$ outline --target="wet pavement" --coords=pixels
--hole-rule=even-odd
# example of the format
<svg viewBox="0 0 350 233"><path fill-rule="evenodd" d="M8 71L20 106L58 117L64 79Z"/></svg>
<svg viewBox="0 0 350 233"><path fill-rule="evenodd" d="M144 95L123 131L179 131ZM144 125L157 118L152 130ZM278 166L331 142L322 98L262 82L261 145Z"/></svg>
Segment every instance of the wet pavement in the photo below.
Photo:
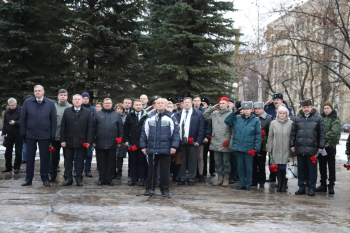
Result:
<svg viewBox="0 0 350 233"><path fill-rule="evenodd" d="M65 187L59 186L63 181L63 162L60 163L61 169L58 181L54 182L48 189L41 184L39 170L39 161L36 161L36 171L32 186L24 187L19 186L25 177L23 170L20 174L4 173L0 174L0 232L149 232L295 232L350 232L350 172L343 168L344 161L337 159L335 195L329 195L325 193L317 193L313 198L306 195L297 196L293 194L298 188L296 179L289 180L289 188L287 193L275 193L274 184L266 183L264 190L254 187L249 191L240 191L236 190L237 183L227 188L210 186L217 178L207 177L206 183L197 183L193 186L178 186L172 181L170 189L172 198L154 196L149 202L145 196L135 196L144 192L144 187L135 186L130 188L127 184L127 166L124 166L123 177L121 181L115 181L116 186L97 186L98 175L95 162L92 167L93 178L84 177L84 187L71 186ZM0 168L4 167L4 153L0 150ZM22 170L26 169L23 164Z"/></svg>

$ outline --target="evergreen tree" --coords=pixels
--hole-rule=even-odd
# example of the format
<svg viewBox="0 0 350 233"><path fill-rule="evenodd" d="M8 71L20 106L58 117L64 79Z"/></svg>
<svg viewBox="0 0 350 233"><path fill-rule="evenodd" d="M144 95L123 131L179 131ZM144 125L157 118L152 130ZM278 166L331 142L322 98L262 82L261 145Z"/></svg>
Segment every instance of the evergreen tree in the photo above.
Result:
<svg viewBox="0 0 350 233"><path fill-rule="evenodd" d="M61 19L68 13L67 8L62 3L46 0L39 0L35 1L23 0L14 0L5 2L0 1L0 77L1 81L0 88L0 102L3 108L7 103L7 98L14 97L21 101L26 94L33 94L33 85L40 84L44 86L48 96L57 96L57 90L65 81L65 76L64 72L69 66L69 60L64 52L69 41L68 37L62 34L61 29L65 27L65 21Z"/></svg>
<svg viewBox="0 0 350 233"><path fill-rule="evenodd" d="M147 76L151 77L146 84L149 89L161 95L168 96L190 96L196 94L209 97L218 97L230 91L227 82L232 80L232 74L228 69L224 69L223 66L232 67L232 61L233 51L228 51L227 47L236 43L232 38L238 33L233 28L233 21L224 17L225 12L234 11L232 2L209 0L149 0L149 14L146 18L145 22L149 33L144 39L142 44L143 50L147 59Z"/></svg>
<svg viewBox="0 0 350 233"><path fill-rule="evenodd" d="M113 0L95 1L72 1L67 5L72 12L71 21L71 28L66 33L72 36L72 43L69 49L69 54L72 59L72 63L74 67L75 74L69 87L75 93L85 91L89 92L92 101L96 97L100 100L106 97L116 98L120 101L125 97L135 94L139 85L138 75L141 58L138 52L138 38L140 34L140 19L142 11L143 2L138 0Z"/></svg>

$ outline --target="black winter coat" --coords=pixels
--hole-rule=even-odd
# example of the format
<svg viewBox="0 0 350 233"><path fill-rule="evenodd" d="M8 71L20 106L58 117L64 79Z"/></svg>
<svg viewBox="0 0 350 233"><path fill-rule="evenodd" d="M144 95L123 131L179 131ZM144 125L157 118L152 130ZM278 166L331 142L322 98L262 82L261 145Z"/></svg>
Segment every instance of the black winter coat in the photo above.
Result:
<svg viewBox="0 0 350 233"><path fill-rule="evenodd" d="M122 143L124 136L123 123L121 117L121 115L112 108L111 110L106 110L103 108L102 110L95 113L93 117L93 142L96 143L96 149L112 149L116 148L117 142L115 138L122 137Z"/></svg>
<svg viewBox="0 0 350 233"><path fill-rule="evenodd" d="M204 138L205 138L209 139L209 135L210 137L212 133L212 120L208 119L209 120L205 120L205 131ZM199 109L199 111L201 111L203 115L205 111L205 108L204 110L201 106Z"/></svg>
<svg viewBox="0 0 350 233"><path fill-rule="evenodd" d="M264 140L262 140L260 151L266 151L266 144L269 133L269 130L272 119L272 116L268 115L265 111L262 115L256 117L258 117L260 121L261 130L264 130L265 134L265 136L262 135L262 138L264 138Z"/></svg>
<svg viewBox="0 0 350 233"><path fill-rule="evenodd" d="M290 141L290 147L295 147L296 154L309 155L315 155L320 147L322 150L325 146L326 136L325 131L325 127L323 119L321 115L317 114L315 109L313 109L310 114L308 118L306 118L304 113L301 111L299 116L295 117L292 125Z"/></svg>
<svg viewBox="0 0 350 233"><path fill-rule="evenodd" d="M74 107L70 107L65 110L62 119L60 133L60 142L66 142L66 147L73 148L83 148L83 144L86 143L92 144L92 118L90 110L86 108L82 107L79 112L75 112Z"/></svg>
<svg viewBox="0 0 350 233"><path fill-rule="evenodd" d="M17 109L8 109L5 111L4 118L4 122L2 131L2 135L12 136L16 136L20 135L20 123L19 125L20 114L21 108L18 104L16 108ZM15 122L12 126L8 123L13 120Z"/></svg>
<svg viewBox="0 0 350 233"><path fill-rule="evenodd" d="M188 138L193 138L193 143L197 142L200 145L204 144L203 143L205 131L205 122L202 112L193 108L191 117L190 122L190 127L188 135ZM183 127L180 124L181 121L182 111L186 111L183 109L173 114L176 118L178 123L179 123L179 127ZM182 143L187 143L185 144L189 143L187 141L185 142L180 142ZM181 140L181 136L180 134L180 138Z"/></svg>
<svg viewBox="0 0 350 233"><path fill-rule="evenodd" d="M129 114L127 116L124 125L124 141L129 143L130 146L136 145L137 148L140 148L140 140L142 129L144 122L148 116L146 111L145 110L141 110L140 115L141 113L141 117L139 122L137 122L137 118L136 115L135 110L131 110Z"/></svg>
<svg viewBox="0 0 350 233"><path fill-rule="evenodd" d="M54 139L56 135L57 121L57 113L56 108L54 103L51 99L44 97L42 103L38 104L35 96L30 98L26 99L22 107L20 117L20 129L21 135L31 139Z"/></svg>

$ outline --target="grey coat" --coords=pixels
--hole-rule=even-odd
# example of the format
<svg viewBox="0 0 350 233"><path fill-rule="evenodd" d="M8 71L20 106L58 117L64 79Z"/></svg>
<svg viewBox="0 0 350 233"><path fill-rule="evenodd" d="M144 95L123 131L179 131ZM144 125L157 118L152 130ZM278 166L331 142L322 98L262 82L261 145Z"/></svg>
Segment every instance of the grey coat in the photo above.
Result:
<svg viewBox="0 0 350 233"><path fill-rule="evenodd" d="M270 125L268 140L267 147L267 151L271 153L272 151L273 159L275 164L287 164L288 160L292 153L289 145L291 128L293 123L293 121L288 118L284 120L277 118L277 119L272 121Z"/></svg>
<svg viewBox="0 0 350 233"><path fill-rule="evenodd" d="M203 116L205 120L212 120L212 137L210 146L210 150L214 151L223 152L231 152L231 150L229 147L233 146L232 145L232 127L225 124L225 118L232 112L231 108L229 108L225 110L220 110L216 111L211 107L210 107L204 112ZM224 148L223 144L227 140L227 144Z"/></svg>

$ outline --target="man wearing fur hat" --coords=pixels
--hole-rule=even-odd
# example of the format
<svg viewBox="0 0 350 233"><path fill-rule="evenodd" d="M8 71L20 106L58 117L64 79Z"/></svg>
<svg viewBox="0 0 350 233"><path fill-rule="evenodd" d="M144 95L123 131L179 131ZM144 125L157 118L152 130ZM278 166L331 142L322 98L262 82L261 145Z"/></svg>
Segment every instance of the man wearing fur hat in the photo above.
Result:
<svg viewBox="0 0 350 233"><path fill-rule="evenodd" d="M253 177L252 186L257 186L257 183L259 183L260 188L263 188L265 183L266 177L265 171L266 155L267 154L266 149L267 138L269 133L270 124L272 120L272 117L265 112L264 109L264 103L262 102L255 102L254 105L254 109L255 115L259 118L261 126L262 140L261 146L259 152L260 153L253 157Z"/></svg>
<svg viewBox="0 0 350 233"><path fill-rule="evenodd" d="M317 179L317 163L311 159L317 152L321 153L325 145L326 138L324 121L321 115L317 114L317 109L313 108L311 100L306 99L301 102L302 109L297 113L301 114L294 118L295 119L292 125L290 141L290 145L292 152L297 155L298 171L298 182L299 190L295 192L296 195L301 194L305 194L306 184L307 170L309 174L308 181L308 196L315 196L315 190Z"/></svg>
<svg viewBox="0 0 350 233"><path fill-rule="evenodd" d="M324 121L326 133L326 145L325 149L326 155L319 156L319 167L321 178L321 185L314 191L319 192L327 192L327 164L328 166L329 175L328 182L329 180L328 189L328 194L334 194L334 183L336 179L335 168L336 145L339 143L341 132L341 123L337 115L337 112L333 109L333 105L329 100L324 104L322 116Z"/></svg>
<svg viewBox="0 0 350 233"><path fill-rule="evenodd" d="M289 111L289 115L292 116L293 116L292 109L288 107L287 103L283 100L283 94L279 93L275 93L273 94L272 95L272 100L269 101L265 103L265 111L269 116L270 114L273 119L277 118L276 117L277 107L277 105L283 103L285 106Z"/></svg>
<svg viewBox="0 0 350 233"><path fill-rule="evenodd" d="M223 123L226 117L231 113L231 109L228 107L229 103L229 99L226 97L221 97L218 104L208 108L203 115L206 120L212 120L212 137L210 145L210 150L214 151L215 167L216 171L218 175L218 180L212 185L227 187L229 183L229 175L231 171L230 159L230 155L232 142L232 128L229 126ZM214 110L219 109L219 112Z"/></svg>

